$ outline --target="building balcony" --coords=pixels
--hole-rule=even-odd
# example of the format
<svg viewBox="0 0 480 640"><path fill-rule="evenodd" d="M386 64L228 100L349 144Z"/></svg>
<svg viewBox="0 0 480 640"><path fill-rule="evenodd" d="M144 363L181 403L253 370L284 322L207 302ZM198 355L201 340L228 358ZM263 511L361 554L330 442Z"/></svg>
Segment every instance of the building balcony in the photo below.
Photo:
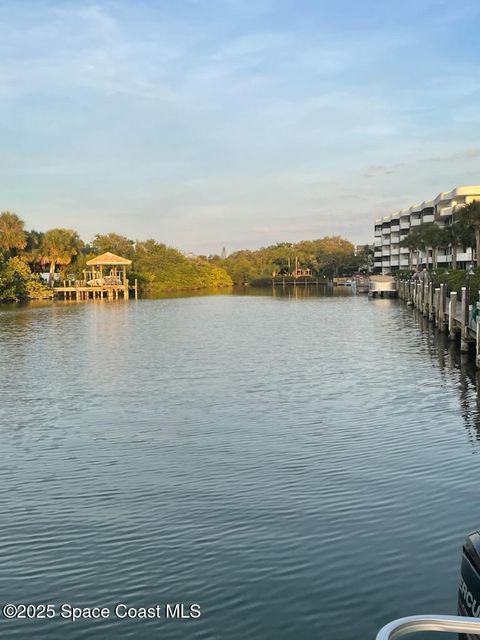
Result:
<svg viewBox="0 0 480 640"><path fill-rule="evenodd" d="M401 230L409 230L410 228L410 220L406 220L408 221L400 221L400 225L399 226Z"/></svg>
<svg viewBox="0 0 480 640"><path fill-rule="evenodd" d="M391 232L398 232L400 229L400 224L392 224L391 227Z"/></svg>
<svg viewBox="0 0 480 640"><path fill-rule="evenodd" d="M454 211L454 207L452 206L448 206L450 207L442 207L444 208L437 207L437 214L441 217L452 215Z"/></svg>
<svg viewBox="0 0 480 640"><path fill-rule="evenodd" d="M422 223L421 222L419 218L412 218L410 221L410 226L413 227L418 226Z"/></svg>
<svg viewBox="0 0 480 640"><path fill-rule="evenodd" d="M407 256L410 252L409 248L407 247L400 247L400 254L407 254Z"/></svg>
<svg viewBox="0 0 480 640"><path fill-rule="evenodd" d="M473 250L469 249L465 252L458 252L457 255L457 261L465 261L469 262L472 261L472 251Z"/></svg>

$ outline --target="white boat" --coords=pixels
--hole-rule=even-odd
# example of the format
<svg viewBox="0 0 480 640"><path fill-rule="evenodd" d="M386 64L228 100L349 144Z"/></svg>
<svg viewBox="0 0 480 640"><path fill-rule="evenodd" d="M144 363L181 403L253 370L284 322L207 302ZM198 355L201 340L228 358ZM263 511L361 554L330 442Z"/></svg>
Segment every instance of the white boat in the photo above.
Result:
<svg viewBox="0 0 480 640"><path fill-rule="evenodd" d="M397 283L393 276L379 275L373 275L369 277L369 290L368 294L370 298L381 297L396 297L398 293Z"/></svg>

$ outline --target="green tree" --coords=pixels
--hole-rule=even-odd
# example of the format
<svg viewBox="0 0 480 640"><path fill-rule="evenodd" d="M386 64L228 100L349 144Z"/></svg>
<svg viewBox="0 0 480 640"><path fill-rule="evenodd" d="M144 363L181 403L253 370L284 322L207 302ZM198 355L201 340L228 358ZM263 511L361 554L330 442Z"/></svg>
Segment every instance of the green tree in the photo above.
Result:
<svg viewBox="0 0 480 640"><path fill-rule="evenodd" d="M32 273L27 262L23 257L17 256L13 256L7 259L0 255L0 300L7 301L49 297L49 291L40 280L39 276Z"/></svg>
<svg viewBox="0 0 480 640"><path fill-rule="evenodd" d="M14 213L7 211L0 213L0 251L8 255L12 255L12 251L23 249L26 245L26 236L24 228L24 222Z"/></svg>
<svg viewBox="0 0 480 640"><path fill-rule="evenodd" d="M31 269L34 270L38 269L40 254L40 249L44 235L45 233L32 230L26 232L26 244L22 252L22 256L29 264Z"/></svg>
<svg viewBox="0 0 480 640"><path fill-rule="evenodd" d="M94 253L98 255L106 252L110 252L125 258L132 259L134 255L134 241L127 238L127 237L114 233L109 233L107 234L97 234L92 243L91 248Z"/></svg>
<svg viewBox="0 0 480 640"><path fill-rule="evenodd" d="M189 258L177 250L151 239L141 242L137 242L133 263L133 275L138 278L145 288L154 293L162 293L172 291L200 289L208 287L217 287L230 286L234 283L224 269L201 258Z"/></svg>
<svg viewBox="0 0 480 640"><path fill-rule="evenodd" d="M452 266L453 270L457 270L457 262L458 248L472 244L472 231L461 218L457 221L441 230L443 241L442 243L444 247L451 246L452 248Z"/></svg>
<svg viewBox="0 0 480 640"><path fill-rule="evenodd" d="M414 256L416 256L416 267L418 270L419 264L419 251L423 244L423 241L418 232L417 228L413 228L399 243L400 247L407 247L409 250L409 267L412 271L414 268Z"/></svg>
<svg viewBox="0 0 480 640"><path fill-rule="evenodd" d="M367 245L361 249L356 257L359 271L369 273L373 270L374 262L374 250L368 245Z"/></svg>
<svg viewBox="0 0 480 640"><path fill-rule="evenodd" d="M432 251L432 265L433 269L437 268L438 249L441 247L444 242L444 236L440 227L434 222L420 224L417 231L420 241L421 248L426 251L426 262L427 270L429 267L429 257L428 253L430 248Z"/></svg>
<svg viewBox="0 0 480 640"><path fill-rule="evenodd" d="M459 212L459 220L468 228L472 229L475 237L476 256L477 266L480 266L480 201L474 200L462 207Z"/></svg>
<svg viewBox="0 0 480 640"><path fill-rule="evenodd" d="M356 261L354 254L354 245L348 241L339 236L332 236L313 241L316 251L316 262L319 269L328 275L335 276L341 272L344 273L355 269Z"/></svg>
<svg viewBox="0 0 480 640"><path fill-rule="evenodd" d="M56 266L65 266L71 263L73 257L79 253L83 246L83 244L75 230L60 228L56 228L48 231L44 234L39 251L39 260L42 265L49 265L49 270L50 274L49 281L50 285L53 285L54 275Z"/></svg>
<svg viewBox="0 0 480 640"><path fill-rule="evenodd" d="M313 240L290 243L286 242L261 248L255 251L242 250L231 254L220 263L228 272L236 284L243 284L258 279L271 278L273 272L293 272L297 258L300 268L309 268L314 275L323 274L335 275L341 273L353 273L358 267L358 260L354 255L354 248L353 244L339 236L333 236ZM210 261L220 265L219 257L211 257Z"/></svg>

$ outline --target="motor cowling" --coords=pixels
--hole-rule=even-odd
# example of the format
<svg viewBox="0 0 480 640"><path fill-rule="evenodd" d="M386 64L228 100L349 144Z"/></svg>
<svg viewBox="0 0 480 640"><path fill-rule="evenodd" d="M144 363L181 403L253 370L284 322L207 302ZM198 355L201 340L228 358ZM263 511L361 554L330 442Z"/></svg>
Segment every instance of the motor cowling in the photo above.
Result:
<svg viewBox="0 0 480 640"><path fill-rule="evenodd" d="M475 531L467 537L463 546L460 581L458 599L458 614L463 616L480 618L480 531ZM459 637L464 640L480 640L480 635L470 635L466 634Z"/></svg>

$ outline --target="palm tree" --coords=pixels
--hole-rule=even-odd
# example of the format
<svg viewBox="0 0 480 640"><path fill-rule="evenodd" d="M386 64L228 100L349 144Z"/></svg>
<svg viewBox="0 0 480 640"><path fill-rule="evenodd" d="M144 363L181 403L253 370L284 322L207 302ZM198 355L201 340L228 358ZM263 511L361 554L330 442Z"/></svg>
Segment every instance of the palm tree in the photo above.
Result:
<svg viewBox="0 0 480 640"><path fill-rule="evenodd" d="M433 269L437 269L437 259L438 249L444 243L444 239L441 228L433 222L421 224L418 228L418 232L421 239L422 248L426 250L427 258L427 270L429 267L429 261L428 252L431 247L432 251L432 265Z"/></svg>
<svg viewBox="0 0 480 640"><path fill-rule="evenodd" d="M472 234L471 230L462 219L460 219L451 225L441 229L443 240L442 244L446 247L450 245L452 248L452 266L453 270L457 270L457 260L458 248L471 244L471 238Z"/></svg>
<svg viewBox="0 0 480 640"><path fill-rule="evenodd" d="M14 213L7 211L0 213L0 251L10 255L13 250L23 249L26 245L26 235L24 229L24 222Z"/></svg>
<svg viewBox="0 0 480 640"><path fill-rule="evenodd" d="M474 200L462 207L460 211L460 220L468 227L473 230L475 235L476 255L477 267L480 266L479 262L480 258L480 201Z"/></svg>
<svg viewBox="0 0 480 640"><path fill-rule="evenodd" d="M405 238L402 239L399 244L402 247L407 247L409 250L409 269L413 270L413 256L416 252L416 267L418 270L419 264L419 254L418 252L422 245L422 241L419 234L417 229L412 229Z"/></svg>
<svg viewBox="0 0 480 640"><path fill-rule="evenodd" d="M44 233L33 230L31 230L26 233L26 243L22 253L22 255L29 264L33 271L37 266L38 269L38 264L40 261L40 248L42 244Z"/></svg>
<svg viewBox="0 0 480 640"><path fill-rule="evenodd" d="M39 260L42 265L49 264L49 284L53 285L55 269L57 265L64 266L69 265L74 256L78 254L83 245L76 231L68 229L56 228L48 231L43 236L39 250Z"/></svg>

